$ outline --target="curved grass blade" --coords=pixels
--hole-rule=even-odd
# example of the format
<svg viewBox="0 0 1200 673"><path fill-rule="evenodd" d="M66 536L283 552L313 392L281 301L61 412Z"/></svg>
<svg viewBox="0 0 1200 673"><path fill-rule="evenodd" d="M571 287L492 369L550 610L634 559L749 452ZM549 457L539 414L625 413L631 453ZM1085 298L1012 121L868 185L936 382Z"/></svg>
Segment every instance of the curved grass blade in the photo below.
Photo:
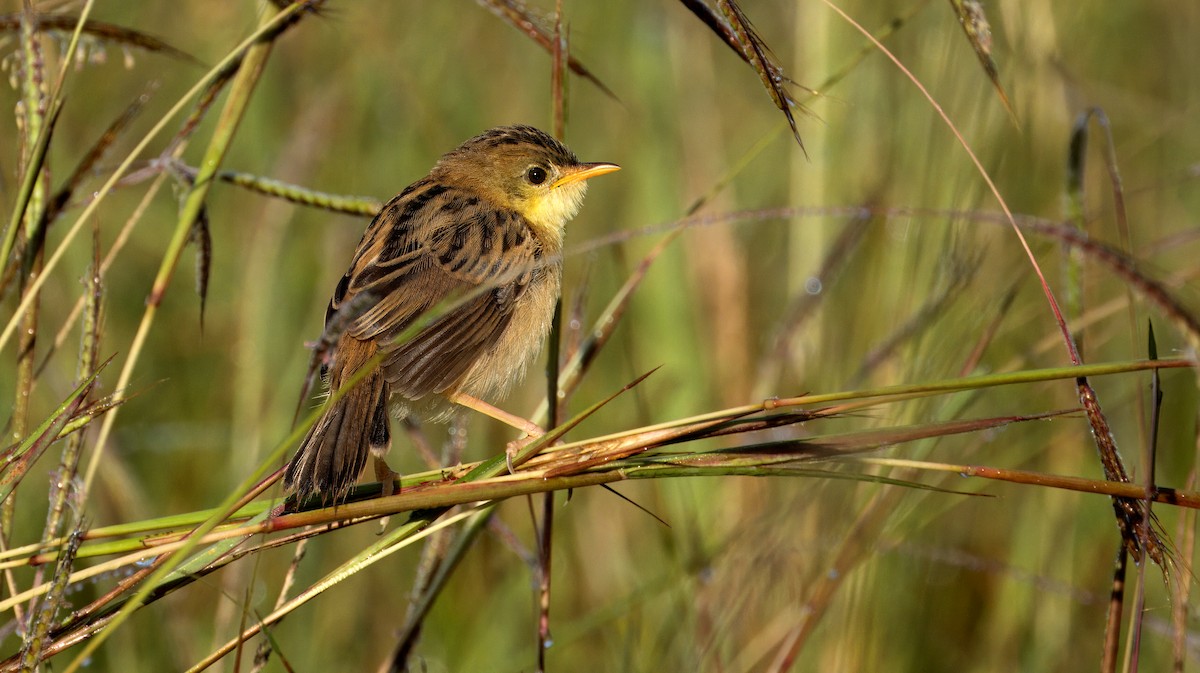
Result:
<svg viewBox="0 0 1200 673"><path fill-rule="evenodd" d="M200 61L186 52L172 46L164 41L137 30L88 18L83 24L82 33L101 42L112 42L124 47L133 47L183 60L198 65ZM74 33L80 17L61 13L39 14L36 31L48 33ZM13 32L19 29L20 14L2 14L0 18L0 33Z"/></svg>
<svg viewBox="0 0 1200 673"><path fill-rule="evenodd" d="M158 85L152 84L128 105L125 109L108 127L79 162L72 173L52 198L44 216L44 226L48 226L66 207L72 197L118 137L138 115Z"/></svg>
<svg viewBox="0 0 1200 673"><path fill-rule="evenodd" d="M50 140L62 109L63 98L57 98L53 102L44 124L33 145L29 160L25 166L25 170L11 217L0 246L0 276L7 279L12 277L9 265L15 263L15 259L10 259L22 221L25 217L45 162ZM30 251L26 249L24 257L29 258ZM4 283L0 283L0 289L4 288Z"/></svg>

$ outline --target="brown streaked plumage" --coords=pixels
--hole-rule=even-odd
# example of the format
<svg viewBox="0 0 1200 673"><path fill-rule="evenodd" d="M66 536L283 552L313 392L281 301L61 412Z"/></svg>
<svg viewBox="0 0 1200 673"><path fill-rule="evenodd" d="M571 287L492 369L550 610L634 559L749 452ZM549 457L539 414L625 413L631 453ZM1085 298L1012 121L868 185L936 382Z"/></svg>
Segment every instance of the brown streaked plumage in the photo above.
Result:
<svg viewBox="0 0 1200 673"><path fill-rule="evenodd" d="M327 330L344 323L325 369L330 391L338 390L365 363L382 351L383 364L330 406L311 429L285 471L285 485L301 499L316 494L337 502L357 480L371 452L380 460L390 447L389 404L405 415L412 403L463 393L479 398L503 394L521 375L544 343L561 283L561 256L564 225L580 208L588 178L618 170L613 163L580 163L572 152L554 138L533 127L520 125L491 129L441 157L428 176L412 184L385 205L366 230L348 270L335 289L326 314ZM445 300L465 300L402 343L393 343L424 313Z"/></svg>

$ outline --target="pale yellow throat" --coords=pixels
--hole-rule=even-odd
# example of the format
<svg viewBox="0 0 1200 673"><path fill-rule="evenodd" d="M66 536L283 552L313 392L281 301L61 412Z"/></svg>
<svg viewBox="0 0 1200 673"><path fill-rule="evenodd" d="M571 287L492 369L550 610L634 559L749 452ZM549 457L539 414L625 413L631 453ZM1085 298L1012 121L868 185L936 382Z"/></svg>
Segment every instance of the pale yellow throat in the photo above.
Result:
<svg viewBox="0 0 1200 673"><path fill-rule="evenodd" d="M545 242L556 243L561 246L564 227L567 221L574 217L580 208L588 185L584 180L557 186L544 194L531 199L524 214L537 235Z"/></svg>

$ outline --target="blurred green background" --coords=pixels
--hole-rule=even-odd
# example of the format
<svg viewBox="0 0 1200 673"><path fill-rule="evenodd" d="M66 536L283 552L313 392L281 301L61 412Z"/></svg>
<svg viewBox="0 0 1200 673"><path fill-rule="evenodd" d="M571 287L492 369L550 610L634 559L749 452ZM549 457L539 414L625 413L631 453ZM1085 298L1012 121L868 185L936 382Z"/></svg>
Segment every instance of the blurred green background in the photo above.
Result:
<svg viewBox="0 0 1200 673"><path fill-rule="evenodd" d="M807 210L794 218L744 218L691 228L658 260L571 406L577 412L654 366L661 370L571 433L584 438L779 396L866 388L956 377L994 320L998 325L976 372L1067 365L1065 349L1030 264L969 157L910 80L822 3L744 0L743 8L794 79L812 88L838 77L798 118L806 158L751 69L677 1L564 1L572 51L620 100L572 77L567 142L583 160L619 162L625 170L593 183L583 211L569 226L564 305L582 304L584 320L565 335L577 339L672 222L724 179L732 178L699 212L716 216L783 205ZM620 484L615 488L668 521L668 528L599 488L577 491L555 520L552 671L764 671L849 539L862 555L817 621L793 671L897 671L1092 670L1099 658L1113 558L1119 543L1106 497L911 472L903 477L994 496L977 498L832 479L698 479ZM1010 120L946 2L837 2L873 33L904 20L884 41L953 119L1015 213L1058 220L1066 214L1067 150L1076 116L1096 105L1109 116L1138 266L1195 309L1200 160L1200 3L989 3L997 63L1017 121ZM179 268L138 365L87 512L96 526L212 507L286 435L329 296L366 224L218 184L209 199L214 261L202 333L190 251ZM489 126L519 122L551 127L550 56L474 1L334 2L278 41L224 166L332 192L386 199L427 171L439 155ZM427 671L533 671L535 618L530 569L506 543L489 534L470 552L427 622L417 655ZM292 553L285 547L233 566L140 612L98 652L91 670L180 671L235 634L247 590L254 610L269 613ZM297 671L374 670L390 651L405 611L416 551L394 556L320 597L273 629L283 655ZM89 61L72 72L50 159L52 175L61 180L114 117L153 81L158 87L145 111L103 164L110 169L205 70L196 64L114 44L88 43ZM1102 477L1085 419L1076 417L888 449L887 455ZM1080 315L1070 317L1088 362L1144 358L1146 320L1155 322L1160 354L1180 355L1188 346L1179 332L1102 264L1085 261ZM94 18L149 33L211 65L255 29L257 2L97 2ZM766 435L766 439L1070 408L1078 401L1066 380L915 401ZM103 352L117 357L101 381L108 393L125 358L179 207L169 188L159 194L106 279ZM1196 387L1192 371L1166 371L1158 482L1189 486L1196 444ZM1094 381L1131 467L1147 432L1136 409L1149 377L1129 374ZM76 300L91 253L84 236L76 240L44 291L42 352ZM1094 133L1087 156L1087 231L1096 240L1119 241L1101 134ZM322 536L310 544L297 579L305 587L376 538L370 525ZM1169 599L1151 569L1143 663L1161 671L1171 659ZM37 383L30 417L40 420L74 386L74 331ZM105 251L145 191L145 182L115 193L95 216ZM7 218L19 180L19 138L11 112L0 142L0 198ZM833 273L812 282L852 219L842 207L880 208ZM34 487L19 492L14 541L39 537L46 495ZM1060 299L1068 294L1062 245L1031 232L1031 246ZM492 456L513 434L490 421L471 418L466 460ZM502 406L527 415L544 393L540 366ZM532 546L527 502L504 503L499 519ZM402 472L424 468L401 437L390 462ZM0 370L0 401L13 399L12 345ZM796 303L810 297L812 311L776 346ZM1176 510L1157 509L1168 532L1191 539ZM208 119L184 157L195 165L214 121ZM855 527L870 502L888 510L874 525ZM83 586L71 600L99 595L114 579ZM17 91L0 86L0 110L14 110ZM77 208L49 234L54 250ZM64 43L47 38L51 65ZM76 12L75 3L37 3ZM16 302L3 296L5 322ZM10 33L0 57L16 49Z"/></svg>

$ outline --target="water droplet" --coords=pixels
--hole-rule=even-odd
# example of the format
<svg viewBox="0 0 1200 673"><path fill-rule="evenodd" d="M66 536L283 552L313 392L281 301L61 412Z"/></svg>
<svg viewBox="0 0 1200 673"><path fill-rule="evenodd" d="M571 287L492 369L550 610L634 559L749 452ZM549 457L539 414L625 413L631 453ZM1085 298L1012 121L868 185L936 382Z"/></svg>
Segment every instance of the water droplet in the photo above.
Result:
<svg viewBox="0 0 1200 673"><path fill-rule="evenodd" d="M810 295L816 295L821 293L824 288L820 279L816 277L809 277L804 283L805 291Z"/></svg>

